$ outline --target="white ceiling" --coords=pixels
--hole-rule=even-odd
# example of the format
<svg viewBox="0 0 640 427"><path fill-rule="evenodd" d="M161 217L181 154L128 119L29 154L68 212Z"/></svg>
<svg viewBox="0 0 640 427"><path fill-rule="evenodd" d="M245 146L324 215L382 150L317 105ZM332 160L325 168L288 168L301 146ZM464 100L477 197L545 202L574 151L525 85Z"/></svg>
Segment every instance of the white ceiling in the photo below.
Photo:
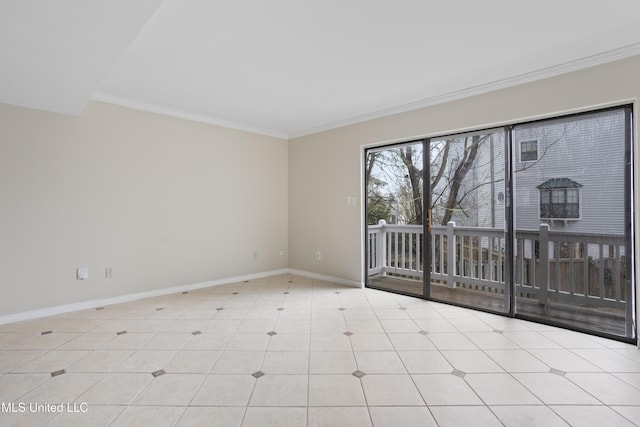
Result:
<svg viewBox="0 0 640 427"><path fill-rule="evenodd" d="M0 102L70 114L79 114L91 98L281 137L292 137L552 75L640 53L640 0L623 0L269 0L1 0L0 5Z"/></svg>

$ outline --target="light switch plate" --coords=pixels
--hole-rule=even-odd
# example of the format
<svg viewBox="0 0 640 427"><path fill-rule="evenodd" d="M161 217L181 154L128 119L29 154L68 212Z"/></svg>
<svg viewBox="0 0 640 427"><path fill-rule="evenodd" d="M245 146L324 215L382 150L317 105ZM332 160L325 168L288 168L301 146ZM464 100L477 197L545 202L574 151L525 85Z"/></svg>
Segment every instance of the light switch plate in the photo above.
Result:
<svg viewBox="0 0 640 427"><path fill-rule="evenodd" d="M88 279L89 275L89 271L88 267L80 267L82 268L77 268L77 279L80 280Z"/></svg>

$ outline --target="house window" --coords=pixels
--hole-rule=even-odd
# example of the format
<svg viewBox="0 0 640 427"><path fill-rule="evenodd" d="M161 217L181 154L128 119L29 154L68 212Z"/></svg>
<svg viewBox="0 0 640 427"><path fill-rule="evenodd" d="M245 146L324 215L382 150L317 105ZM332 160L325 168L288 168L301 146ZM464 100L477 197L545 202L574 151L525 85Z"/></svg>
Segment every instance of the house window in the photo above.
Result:
<svg viewBox="0 0 640 427"><path fill-rule="evenodd" d="M540 192L540 219L578 219L580 211L579 202L581 184L566 178L555 178L547 181L537 187Z"/></svg>
<svg viewBox="0 0 640 427"><path fill-rule="evenodd" d="M520 144L520 162L530 161L534 161L538 159L538 140L531 140L529 141L522 141Z"/></svg>

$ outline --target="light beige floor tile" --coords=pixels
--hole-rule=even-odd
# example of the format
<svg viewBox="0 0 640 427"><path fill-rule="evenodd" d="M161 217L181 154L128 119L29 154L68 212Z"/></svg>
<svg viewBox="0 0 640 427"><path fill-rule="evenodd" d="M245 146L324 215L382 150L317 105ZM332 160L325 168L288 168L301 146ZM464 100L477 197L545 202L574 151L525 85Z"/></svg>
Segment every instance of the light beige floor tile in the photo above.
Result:
<svg viewBox="0 0 640 427"><path fill-rule="evenodd" d="M613 373L614 376L637 388L638 389L640 389L640 373Z"/></svg>
<svg viewBox="0 0 640 427"><path fill-rule="evenodd" d="M459 332L455 327L449 320L442 318L430 318L426 319L417 319L414 321L420 329L430 333L457 333Z"/></svg>
<svg viewBox="0 0 640 427"><path fill-rule="evenodd" d="M488 324L477 318L473 317L474 318L450 318L449 321L458 331L467 333L468 332L491 332L495 329Z"/></svg>
<svg viewBox="0 0 640 427"><path fill-rule="evenodd" d="M346 320L346 330L352 333L359 334L381 334L386 333L379 321L374 319L370 319L358 320L352 319L350 320Z"/></svg>
<svg viewBox="0 0 640 427"><path fill-rule="evenodd" d="M532 349L528 352L552 368L566 372L601 372L600 368L569 350L563 349L548 350L540 349Z"/></svg>
<svg viewBox="0 0 640 427"><path fill-rule="evenodd" d="M571 427L598 427L602 426L631 427L635 425L631 422L610 408L605 406L586 406L572 405L570 406L551 406L550 408L566 421Z"/></svg>
<svg viewBox="0 0 640 427"><path fill-rule="evenodd" d="M265 333L263 334L236 334L231 338L226 347L226 350L266 350L270 342L271 336Z"/></svg>
<svg viewBox="0 0 640 427"><path fill-rule="evenodd" d="M105 332L101 333L86 333L81 335L66 342L57 348L59 350L95 350L104 345L116 337L114 334Z"/></svg>
<svg viewBox="0 0 640 427"><path fill-rule="evenodd" d="M77 361L89 355L92 351L84 350L54 350L48 352L26 364L15 369L14 372L44 372L49 373L63 369L67 369Z"/></svg>
<svg viewBox="0 0 640 427"><path fill-rule="evenodd" d="M211 370L211 373L223 374L227 373L232 374L251 374L257 371L261 368L265 353L264 351L224 351L221 352Z"/></svg>
<svg viewBox="0 0 640 427"><path fill-rule="evenodd" d="M428 337L422 334L418 333L412 333L408 334L390 334L389 338L393 344L394 348L399 351L412 350L435 350L435 347Z"/></svg>
<svg viewBox="0 0 640 427"><path fill-rule="evenodd" d="M610 408L617 412L628 420L637 424L640 424L640 406L613 406Z"/></svg>
<svg viewBox="0 0 640 427"><path fill-rule="evenodd" d="M390 334L397 333L418 333L421 329L417 325L415 321L411 320L382 319L380 321L386 333Z"/></svg>
<svg viewBox="0 0 640 427"><path fill-rule="evenodd" d="M551 405L576 404L581 405L602 404L599 401L589 394L564 377L553 373L517 373L512 376L526 387L530 391L546 404Z"/></svg>
<svg viewBox="0 0 640 427"><path fill-rule="evenodd" d="M570 380L605 404L608 405L631 405L640 406L640 389L633 387L622 380L609 373L567 373L566 378Z"/></svg>
<svg viewBox="0 0 640 427"><path fill-rule="evenodd" d="M165 427L172 427L177 423L185 409L184 407L166 406L168 407L156 406L131 406L126 408L109 427L137 427L142 426Z"/></svg>
<svg viewBox="0 0 640 427"><path fill-rule="evenodd" d="M177 351L161 350L141 350L135 352L112 370L112 372L126 372L151 373L164 368L177 353Z"/></svg>
<svg viewBox="0 0 640 427"><path fill-rule="evenodd" d="M187 407L176 427L240 427L245 413L245 407Z"/></svg>
<svg viewBox="0 0 640 427"><path fill-rule="evenodd" d="M183 350L224 350L231 339L233 335L231 334L221 334L201 333L199 334L193 335L183 348Z"/></svg>
<svg viewBox="0 0 640 427"><path fill-rule="evenodd" d="M501 367L485 354L481 351L475 350L465 350L461 351L455 350L448 350L446 351L442 351L442 354L455 369L467 373L478 373L505 372Z"/></svg>
<svg viewBox="0 0 640 427"><path fill-rule="evenodd" d="M354 351L369 351L376 350L378 351L393 350L394 348L387 334L381 333L376 333L372 334L355 334L349 337Z"/></svg>
<svg viewBox="0 0 640 427"><path fill-rule="evenodd" d="M71 364L67 370L69 372L110 372L125 361L130 356L134 353L132 350L97 350L91 352L84 357Z"/></svg>
<svg viewBox="0 0 640 427"><path fill-rule="evenodd" d="M463 378L487 405L538 405L542 403L539 399L518 382L509 374L468 374Z"/></svg>
<svg viewBox="0 0 640 427"><path fill-rule="evenodd" d="M309 372L312 374L350 374L358 369L353 352L310 352Z"/></svg>
<svg viewBox="0 0 640 427"><path fill-rule="evenodd" d="M310 407L308 410L308 427L369 427L372 425L367 408L363 407Z"/></svg>
<svg viewBox="0 0 640 427"><path fill-rule="evenodd" d="M309 375L309 406L366 406L363 391L360 380L352 375Z"/></svg>
<svg viewBox="0 0 640 427"><path fill-rule="evenodd" d="M494 406L490 408L494 413L506 427L568 427L569 425L548 407L540 405L541 406Z"/></svg>
<svg viewBox="0 0 640 427"><path fill-rule="evenodd" d="M153 376L149 374L133 373L112 373L105 376L77 399L81 402L86 402L90 405L127 405L133 401L138 395L152 380Z"/></svg>
<svg viewBox="0 0 640 427"><path fill-rule="evenodd" d="M268 374L305 374L309 372L309 352L297 352L289 351L275 352L269 351L265 354L261 370Z"/></svg>
<svg viewBox="0 0 640 427"><path fill-rule="evenodd" d="M307 412L306 408L289 408L281 407L277 408L261 407L249 407L246 412L242 426L245 427L307 427Z"/></svg>
<svg viewBox="0 0 640 427"><path fill-rule="evenodd" d="M454 369L439 351L434 351L402 351L398 353L408 372L412 374L429 373L449 373Z"/></svg>
<svg viewBox="0 0 640 427"><path fill-rule="evenodd" d="M46 423L46 427L108 427L124 410L126 406L102 406L90 405L82 406L82 403L76 403L77 407L72 405L69 411L60 413Z"/></svg>
<svg viewBox="0 0 640 427"><path fill-rule="evenodd" d="M243 374L241 375L209 375L205 380L193 399L190 405L195 406L246 406L248 402L255 385L256 379L250 375Z"/></svg>
<svg viewBox="0 0 640 427"><path fill-rule="evenodd" d="M588 335L572 331L561 330L556 330L540 331L540 334L550 339L565 348L574 349L601 349L605 348L602 344Z"/></svg>
<svg viewBox="0 0 640 427"><path fill-rule="evenodd" d="M261 334L269 332L274 330L276 322L275 318L270 319L246 319L242 320L235 332L236 334L241 333Z"/></svg>
<svg viewBox="0 0 640 427"><path fill-rule="evenodd" d="M545 364L525 350L485 350L484 352L503 368L505 371L512 372L549 372L550 368L549 366Z"/></svg>
<svg viewBox="0 0 640 427"><path fill-rule="evenodd" d="M369 406L421 406L425 404L412 379L409 375L367 375L362 378L362 383L366 398Z"/></svg>
<svg viewBox="0 0 640 427"><path fill-rule="evenodd" d="M85 373L67 373L50 378L46 381L36 388L19 398L25 402L48 402L52 403L65 402L74 402L82 394L102 378L105 374Z"/></svg>
<svg viewBox="0 0 640 427"><path fill-rule="evenodd" d="M33 390L50 378L50 374L42 373L17 373L15 374L9 374L0 376L0 402L7 403L15 401L25 394ZM0 417L4 414L0 411Z"/></svg>
<svg viewBox="0 0 640 427"><path fill-rule="evenodd" d="M179 350L183 348L193 335L189 333L159 333L141 347L139 348L146 350Z"/></svg>
<svg viewBox="0 0 640 427"><path fill-rule="evenodd" d="M378 319L404 320L408 320L410 319L408 315L405 311L398 308L376 308L374 311Z"/></svg>
<svg viewBox="0 0 640 427"><path fill-rule="evenodd" d="M438 427L428 408L424 407L371 407L369 410L375 427L395 427L399 426L406 427Z"/></svg>
<svg viewBox="0 0 640 427"><path fill-rule="evenodd" d="M311 328L311 321L304 319L293 319L280 316L276 322L275 326L273 330L281 334L304 334L309 335Z"/></svg>
<svg viewBox="0 0 640 427"><path fill-rule="evenodd" d="M132 333L128 332L117 336L113 339L107 342L100 348L106 350L136 350L141 348L157 334L151 333Z"/></svg>
<svg viewBox="0 0 640 427"><path fill-rule="evenodd" d="M535 331L505 331L503 335L524 349L558 349L563 347L546 337L539 332Z"/></svg>
<svg viewBox="0 0 640 427"><path fill-rule="evenodd" d="M429 333L428 337L438 350L478 350L477 346L463 334L459 332L453 333Z"/></svg>
<svg viewBox="0 0 640 427"><path fill-rule="evenodd" d="M341 333L337 334L311 334L310 339L310 351L350 351L352 350L350 338Z"/></svg>
<svg viewBox="0 0 640 427"><path fill-rule="evenodd" d="M368 374L401 374L408 373L397 352L393 351L358 351L354 353L358 369Z"/></svg>
<svg viewBox="0 0 640 427"><path fill-rule="evenodd" d="M573 349L572 351L584 359L604 370L610 372L633 372L640 373L640 363L624 356L612 349Z"/></svg>
<svg viewBox="0 0 640 427"><path fill-rule="evenodd" d="M471 387L461 378L452 374L430 374L428 375L411 375L414 381L425 401L427 405L482 405L483 403L478 397Z"/></svg>
<svg viewBox="0 0 640 427"><path fill-rule="evenodd" d="M237 319L218 319L214 318L214 319L206 321L203 325L201 330L205 333L218 334L232 334L236 332L236 330L241 322L241 320Z"/></svg>
<svg viewBox="0 0 640 427"><path fill-rule="evenodd" d="M521 348L502 334L494 332L466 332L465 336L471 340L479 349L518 349Z"/></svg>
<svg viewBox="0 0 640 427"><path fill-rule="evenodd" d="M343 320L326 320L322 319L320 320L312 319L311 326L311 334L338 334L343 333L347 331L346 322Z"/></svg>
<svg viewBox="0 0 640 427"><path fill-rule="evenodd" d="M179 352L166 364L164 368L167 373L208 373L211 369L221 353L220 351L190 350L184 350Z"/></svg>
<svg viewBox="0 0 640 427"><path fill-rule="evenodd" d="M498 418L485 406L476 406L448 407L432 407L431 410L435 419L440 427L458 427L462 426L485 427L504 427Z"/></svg>
<svg viewBox="0 0 640 427"><path fill-rule="evenodd" d="M268 346L268 351L309 351L310 345L310 337L309 333L304 334L300 333L282 333L278 332L277 335L272 336Z"/></svg>
<svg viewBox="0 0 640 427"><path fill-rule="evenodd" d="M146 405L181 406L187 406L206 377L204 374L165 374L156 377L139 393L137 397L131 404L144 406Z"/></svg>
<svg viewBox="0 0 640 427"><path fill-rule="evenodd" d="M13 350L11 351L7 351L0 353L0 373L6 373L11 372L19 367L28 363L44 354L44 351L38 350Z"/></svg>
<svg viewBox="0 0 640 427"><path fill-rule="evenodd" d="M258 379L249 404L251 406L284 406L291 407L300 406L307 407L308 375L265 375Z"/></svg>

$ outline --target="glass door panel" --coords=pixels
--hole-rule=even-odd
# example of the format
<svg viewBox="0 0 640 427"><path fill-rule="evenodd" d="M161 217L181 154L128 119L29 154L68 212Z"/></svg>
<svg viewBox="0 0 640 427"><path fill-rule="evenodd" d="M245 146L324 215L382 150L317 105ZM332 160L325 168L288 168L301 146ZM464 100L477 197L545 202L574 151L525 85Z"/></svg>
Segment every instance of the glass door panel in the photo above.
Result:
<svg viewBox="0 0 640 427"><path fill-rule="evenodd" d="M428 282L429 296L433 299L498 312L508 312L510 289L505 283L508 266L506 257L505 220L505 130L500 130L448 137L430 140L428 147L430 178L430 241L430 278Z"/></svg>
<svg viewBox="0 0 640 427"><path fill-rule="evenodd" d="M367 202L366 210L367 220L367 286L409 295L424 297L424 245L423 222L424 218L423 199L423 141L366 151L365 163Z"/></svg>
<svg viewBox="0 0 640 427"><path fill-rule="evenodd" d="M621 108L521 125L514 127L514 139L515 259L516 314L551 323L592 332L634 339L633 292L631 282L630 219L630 109Z"/></svg>

